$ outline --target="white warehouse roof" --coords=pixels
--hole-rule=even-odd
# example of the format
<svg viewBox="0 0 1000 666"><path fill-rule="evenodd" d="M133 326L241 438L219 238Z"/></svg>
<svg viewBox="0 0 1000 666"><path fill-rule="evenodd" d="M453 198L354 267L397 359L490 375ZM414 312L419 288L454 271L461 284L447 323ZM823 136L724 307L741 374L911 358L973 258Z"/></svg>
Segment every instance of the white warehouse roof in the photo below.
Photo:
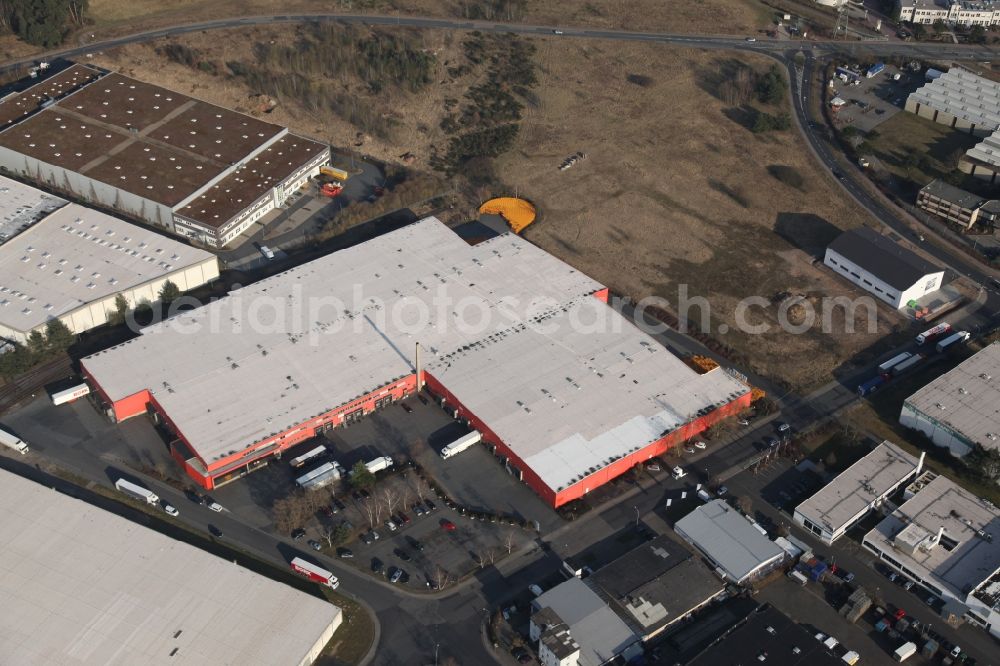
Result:
<svg viewBox="0 0 1000 666"><path fill-rule="evenodd" d="M973 444L978 444L987 449L1000 449L1000 342L995 342L972 356L948 372L936 378L905 400L905 405L945 426Z"/></svg>
<svg viewBox="0 0 1000 666"><path fill-rule="evenodd" d="M206 464L264 440L414 372L415 342L421 345L424 368L482 420L554 490L657 439L680 424L748 392L748 388L720 369L700 376L592 294L603 286L518 236L509 233L471 247L434 217L317 260L244 288L225 298L149 329L139 338L84 359L84 366L114 402L148 389ZM427 325L416 326L414 316L426 312Z"/></svg>
<svg viewBox="0 0 1000 666"><path fill-rule="evenodd" d="M994 131L1000 128L1000 83L981 77L961 68L953 67L947 72L910 94L908 101L913 101L941 112L953 115L975 125L977 129Z"/></svg>
<svg viewBox="0 0 1000 666"><path fill-rule="evenodd" d="M1000 167L1000 129L984 139L980 143L966 151L966 156L991 166Z"/></svg>
<svg viewBox="0 0 1000 666"><path fill-rule="evenodd" d="M722 500L717 499L700 506L675 523L675 530L684 538L693 544L719 566L734 581L739 582L784 557L785 551L754 527L745 516Z"/></svg>
<svg viewBox="0 0 1000 666"><path fill-rule="evenodd" d="M330 638L342 619L340 608L108 512L8 472L0 470L0 597L5 605L0 620L0 651L6 664L293 664L308 663Z"/></svg>
<svg viewBox="0 0 1000 666"><path fill-rule="evenodd" d="M0 175L0 245L60 207L67 205L65 200Z"/></svg>
<svg viewBox="0 0 1000 666"><path fill-rule="evenodd" d="M63 317L79 309L152 282L172 278L182 290L198 286L176 276L196 265L207 264L206 279L218 277L217 262L212 254L92 209L68 203L0 246L0 335L6 330L26 334L51 319Z"/></svg>
<svg viewBox="0 0 1000 666"><path fill-rule="evenodd" d="M867 455L856 462L816 493L796 507L795 512L816 524L835 532L865 511L908 477L915 474L920 460L888 441L884 441Z"/></svg>

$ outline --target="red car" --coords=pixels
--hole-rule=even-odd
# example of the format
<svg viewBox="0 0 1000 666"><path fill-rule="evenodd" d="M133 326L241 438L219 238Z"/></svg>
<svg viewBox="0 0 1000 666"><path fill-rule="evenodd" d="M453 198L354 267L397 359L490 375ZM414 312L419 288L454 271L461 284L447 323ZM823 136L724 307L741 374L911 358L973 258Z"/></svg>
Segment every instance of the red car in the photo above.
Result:
<svg viewBox="0 0 1000 666"><path fill-rule="evenodd" d="M898 621L899 620L903 618L906 614L904 610L902 609L897 609L897 610L894 615L894 619Z"/></svg>
<svg viewBox="0 0 1000 666"><path fill-rule="evenodd" d="M440 524L442 528L446 531L456 531L456 525L449 520L442 520Z"/></svg>

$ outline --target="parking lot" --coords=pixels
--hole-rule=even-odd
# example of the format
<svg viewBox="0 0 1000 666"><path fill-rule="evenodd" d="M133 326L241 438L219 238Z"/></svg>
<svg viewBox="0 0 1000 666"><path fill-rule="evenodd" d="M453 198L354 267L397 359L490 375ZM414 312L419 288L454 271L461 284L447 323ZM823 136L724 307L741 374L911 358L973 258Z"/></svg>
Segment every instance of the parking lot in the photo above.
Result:
<svg viewBox="0 0 1000 666"><path fill-rule="evenodd" d="M852 126L865 133L869 132L896 114L902 112L907 96L924 83L923 76L918 72L902 70L888 64L882 72L871 78L864 77L864 68L859 68L862 77L858 85L851 85L843 82L838 78L834 80L834 87L829 97L839 96L848 104L834 115L834 122L839 127ZM895 74L901 75L898 81L892 80Z"/></svg>

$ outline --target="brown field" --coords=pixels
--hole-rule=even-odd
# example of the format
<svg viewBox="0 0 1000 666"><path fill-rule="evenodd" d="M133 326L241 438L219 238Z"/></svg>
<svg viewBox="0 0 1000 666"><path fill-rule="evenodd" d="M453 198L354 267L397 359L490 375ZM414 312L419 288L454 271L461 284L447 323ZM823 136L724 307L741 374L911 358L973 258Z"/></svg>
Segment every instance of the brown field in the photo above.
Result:
<svg viewBox="0 0 1000 666"><path fill-rule="evenodd" d="M517 146L499 160L497 170L507 189L480 195L517 193L537 203L541 219L525 232L526 237L621 293L635 298L656 295L676 306L680 285L711 303L711 333L734 349L756 370L799 388L824 384L841 361L863 353L898 322L894 315L880 311L878 331L871 335L862 320L856 334L811 332L790 336L776 328L779 301L751 311L750 322L772 324L767 334L719 333L720 324L736 330L736 303L748 296L799 295L817 308L823 296L860 295L812 262L838 232L868 219L817 167L795 130L756 136L745 127L745 112L725 106L715 95L718 79L732 65L731 55L649 46L547 38L537 40L540 75L538 106L527 108ZM390 90L373 97L353 81L342 81L346 89L394 116L398 124L390 141L368 137L358 150L391 162L408 150L417 156L416 168L425 168L431 144L441 145L446 137L438 127L445 97L460 95L467 82L447 80L444 63L462 58L454 34L422 32L423 47L437 52L441 82L418 94ZM95 62L234 108L251 111L250 91L237 82L164 61L151 46L134 46L94 58ZM253 41L294 39L291 27L192 35L181 42L218 61L247 57ZM355 143L356 129L332 114L307 112L283 100L268 118L342 147ZM776 165L798 173L803 183L797 189L771 175ZM567 171L557 170L560 161L579 150L589 156ZM647 75L653 81L646 88L626 81L627 74ZM771 63L757 56L748 62L760 71ZM835 311L834 330L843 330L843 310Z"/></svg>
<svg viewBox="0 0 1000 666"><path fill-rule="evenodd" d="M589 0L567 0L557 3L527 0L524 11L485 17L489 20L522 22L529 24L594 27L615 29L712 34L748 34L764 26L774 13L757 0L700 0L696 2L681 3L658 0L615 0L608 2L593 2ZM329 12L413 15L466 18L462 5L474 5L486 3L433 0L364 0L344 1L288 0L281 2L267 0L91 0L89 14L96 23L91 32L122 34L147 28L226 17L317 12Z"/></svg>

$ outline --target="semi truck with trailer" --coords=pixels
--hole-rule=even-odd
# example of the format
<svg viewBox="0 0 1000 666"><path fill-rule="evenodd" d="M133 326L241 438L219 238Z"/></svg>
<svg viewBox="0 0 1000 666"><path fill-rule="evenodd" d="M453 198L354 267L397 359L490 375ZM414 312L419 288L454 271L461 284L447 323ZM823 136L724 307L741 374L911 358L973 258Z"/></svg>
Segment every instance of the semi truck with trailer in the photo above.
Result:
<svg viewBox="0 0 1000 666"><path fill-rule="evenodd" d="M71 402L81 397L88 395L91 391L89 385L85 383L80 384L52 394L51 398L53 405L57 406Z"/></svg>
<svg viewBox="0 0 1000 666"><path fill-rule="evenodd" d="M291 568L297 572L304 575L312 581L325 585L333 589L339 588L339 580L333 573L324 569L301 558L295 557L290 564Z"/></svg>
<svg viewBox="0 0 1000 666"><path fill-rule="evenodd" d="M0 444L17 452L23 455L29 451L29 447L23 440L1 428L0 429Z"/></svg>
<svg viewBox="0 0 1000 666"><path fill-rule="evenodd" d="M117 490L146 503L150 505L156 505L159 501L159 497L151 491L138 485L124 479L119 479L114 483Z"/></svg>
<svg viewBox="0 0 1000 666"><path fill-rule="evenodd" d="M370 473L374 474L379 471L391 468L393 464L392 458L388 456L380 456L364 464L366 468ZM353 474L353 468L349 474L349 475Z"/></svg>
<svg viewBox="0 0 1000 666"><path fill-rule="evenodd" d="M952 332L952 328L950 324L946 322L943 322L931 328L916 336L916 344L921 345L936 340Z"/></svg>
<svg viewBox="0 0 1000 666"><path fill-rule="evenodd" d="M326 446L320 445L290 460L289 463L293 468L300 468L308 462L317 458L329 452Z"/></svg>
<svg viewBox="0 0 1000 666"><path fill-rule="evenodd" d="M898 662L902 662L917 653L917 647L915 643L911 642L906 642L895 650L893 654L893 659Z"/></svg>
<svg viewBox="0 0 1000 666"><path fill-rule="evenodd" d="M326 486L340 479L343 474L343 468L335 461L327 462L313 469L296 479L296 484L305 490L315 490Z"/></svg>
<svg viewBox="0 0 1000 666"><path fill-rule="evenodd" d="M880 364L878 368L879 373L884 376L890 374L892 368L906 361L914 355L908 352L903 352Z"/></svg>
<svg viewBox="0 0 1000 666"><path fill-rule="evenodd" d="M447 459L469 448L482 440L482 435L478 431L474 431L465 435L442 448L441 453L442 458Z"/></svg>
<svg viewBox="0 0 1000 666"><path fill-rule="evenodd" d="M885 382L885 379L880 375L879 375L859 385L857 390L859 395L863 397L873 393L879 389Z"/></svg>
<svg viewBox="0 0 1000 666"><path fill-rule="evenodd" d="M957 343L969 341L970 333L966 331L961 331L952 334L940 340L936 346L936 350L939 354L949 347Z"/></svg>
<svg viewBox="0 0 1000 666"><path fill-rule="evenodd" d="M921 362L925 356L917 354L919 355L914 355L889 369L888 373L894 377L900 375Z"/></svg>

